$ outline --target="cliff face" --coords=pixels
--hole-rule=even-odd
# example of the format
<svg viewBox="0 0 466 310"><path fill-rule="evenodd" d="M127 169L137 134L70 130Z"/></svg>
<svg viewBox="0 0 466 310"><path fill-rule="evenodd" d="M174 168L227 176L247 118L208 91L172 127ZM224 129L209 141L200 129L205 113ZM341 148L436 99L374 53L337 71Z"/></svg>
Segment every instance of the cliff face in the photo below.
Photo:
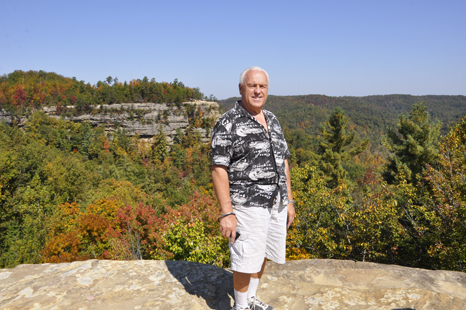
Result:
<svg viewBox="0 0 466 310"><path fill-rule="evenodd" d="M63 118L70 121L79 122L89 121L92 125L97 126L103 125L109 134L118 129L125 130L130 136L137 135L144 139L150 139L159 132L159 128L162 128L170 143L175 136L178 129L184 132L188 127L195 117L204 120L203 124L198 124L194 126L194 130L200 133L202 142L208 142L210 138L210 130L220 116L219 110L219 106L216 102L202 101L196 101L192 102L184 102L178 106L161 103L126 103L97 106L87 114L76 116L57 116L56 107L44 107L43 111L48 115L55 118ZM6 111L0 109L0 120L9 123L17 122L22 127L27 121L26 117L18 118L14 118Z"/></svg>
<svg viewBox="0 0 466 310"><path fill-rule="evenodd" d="M128 261L90 260L78 262L57 264L20 265L12 269L0 269L0 309L83 309L116 310L139 309L206 309L229 310L233 300L232 272L209 265L178 261ZM306 310L330 309L363 310L413 310L466 309L466 274L459 272L426 270L389 265L348 261L315 259L288 262L284 265L278 265L271 262L267 265L258 290L259 297L279 310L291 309Z"/></svg>

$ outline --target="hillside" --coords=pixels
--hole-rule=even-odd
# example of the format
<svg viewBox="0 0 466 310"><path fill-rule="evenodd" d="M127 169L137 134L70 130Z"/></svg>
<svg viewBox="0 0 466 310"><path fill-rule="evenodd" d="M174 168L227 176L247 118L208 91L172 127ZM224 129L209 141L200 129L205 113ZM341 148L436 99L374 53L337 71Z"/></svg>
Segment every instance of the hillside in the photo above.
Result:
<svg viewBox="0 0 466 310"><path fill-rule="evenodd" d="M266 105L266 108L276 114L284 128L294 129L303 128L308 133L317 135L319 125L326 120L335 107L341 107L355 126L359 127L359 132L365 130L372 139L378 140L378 136L384 133L388 127L394 127L397 123L399 114L408 114L414 103L423 102L428 106L432 119L441 121L444 125L441 131L446 132L448 124L459 121L466 113L466 96L434 96L388 95L357 97L333 97L322 95L280 96L269 95ZM235 97L218 101L224 112L240 97Z"/></svg>
<svg viewBox="0 0 466 310"><path fill-rule="evenodd" d="M7 75L0 76L0 108L18 115L30 114L30 112L45 106L56 106L57 113L67 116L78 115L89 112L93 107L104 104L154 102L180 106L183 101L201 100L205 98L198 88L189 88L176 79L172 83L162 82L156 82L154 77L150 81L147 77L127 82L119 82L117 78L108 77L103 81L98 81L96 85L79 81L75 78L64 77L53 72L37 71L26 71L17 70ZM65 107L74 106L71 110Z"/></svg>

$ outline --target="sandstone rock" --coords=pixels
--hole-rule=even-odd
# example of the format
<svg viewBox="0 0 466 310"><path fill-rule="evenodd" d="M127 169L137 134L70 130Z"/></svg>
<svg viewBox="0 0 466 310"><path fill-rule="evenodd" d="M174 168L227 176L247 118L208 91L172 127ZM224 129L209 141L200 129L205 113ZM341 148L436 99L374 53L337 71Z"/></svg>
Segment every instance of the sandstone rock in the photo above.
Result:
<svg viewBox="0 0 466 310"><path fill-rule="evenodd" d="M380 264L335 260L316 260L289 261L285 267L274 264L269 265L261 285L260 296L278 309L360 309L369 310L450 309L466 309L466 274L460 272L427 270Z"/></svg>
<svg viewBox="0 0 466 310"><path fill-rule="evenodd" d="M90 260L88 261L58 264L20 265L13 269L0 269L0 309L109 309L113 310L134 309L229 309L233 301L232 275L230 271L207 265L187 262L165 261L108 261ZM379 264L334 260L316 260L291 261L284 265L268 263L259 288L259 298L273 305L277 309L301 309L312 310L325 309L376 310L466 309L466 274L459 272L426 270Z"/></svg>
<svg viewBox="0 0 466 310"><path fill-rule="evenodd" d="M219 107L218 103L206 101L195 101L191 102L184 102L178 107L175 105L168 105L164 103L126 103L107 105L97 105L94 110L99 113L86 114L78 116L64 117L64 119L79 122L89 121L94 126L98 126L103 125L108 132L112 132L119 128L125 130L131 136L138 135L142 138L150 140L153 136L159 133L159 125L162 125L162 129L171 143L176 134L177 129L184 131L189 127L189 121L187 111L189 106L199 109L204 113L204 117L212 118L216 121L220 116ZM8 123L15 121L21 125L25 125L27 118L14 118L6 111L0 109L0 121L4 121ZM201 136L201 141L204 143L208 142L210 138L209 132L202 128L195 128ZM53 106L49 107L44 107L43 110L47 115L56 118L62 117L55 115L56 107ZM66 108L74 108L72 105Z"/></svg>
<svg viewBox="0 0 466 310"><path fill-rule="evenodd" d="M230 301L229 296L232 290L231 273L222 269L196 263L168 261L110 261L88 260L90 261L56 264L28 265L20 265L13 269L6 269L0 270L0 309L4 310L9 309L109 309L113 310L146 309L228 309Z"/></svg>

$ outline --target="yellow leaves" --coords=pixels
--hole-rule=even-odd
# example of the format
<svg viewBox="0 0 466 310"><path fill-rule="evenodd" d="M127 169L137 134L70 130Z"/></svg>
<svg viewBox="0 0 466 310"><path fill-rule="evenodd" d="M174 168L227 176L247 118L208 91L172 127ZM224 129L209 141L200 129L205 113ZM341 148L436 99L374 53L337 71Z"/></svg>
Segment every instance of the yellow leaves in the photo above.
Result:
<svg viewBox="0 0 466 310"><path fill-rule="evenodd" d="M348 185L343 183L333 189L329 189L324 185L323 178L315 172L315 168L307 166L303 168L294 168L292 177L293 192L296 202L296 221L293 225L292 233L288 236L288 259L297 259L306 257L314 257L354 258L362 260L363 256L358 256L364 249L364 260L377 260L383 262L391 251L395 239L405 234L397 220L400 216L393 190L383 183L374 190L365 192L358 205L354 205L348 190ZM392 232L393 236L386 236L387 232Z"/></svg>
<svg viewBox="0 0 466 310"><path fill-rule="evenodd" d="M311 258L311 256L304 248L300 248L294 247L291 245L289 246L287 246L287 260L294 260L307 259Z"/></svg>
<svg viewBox="0 0 466 310"><path fill-rule="evenodd" d="M105 217L106 219L110 220L114 220L116 217L117 210L121 207L122 207L121 203L115 198L112 198L108 199L100 199L98 200L94 203L88 206L86 212L88 214L99 214Z"/></svg>

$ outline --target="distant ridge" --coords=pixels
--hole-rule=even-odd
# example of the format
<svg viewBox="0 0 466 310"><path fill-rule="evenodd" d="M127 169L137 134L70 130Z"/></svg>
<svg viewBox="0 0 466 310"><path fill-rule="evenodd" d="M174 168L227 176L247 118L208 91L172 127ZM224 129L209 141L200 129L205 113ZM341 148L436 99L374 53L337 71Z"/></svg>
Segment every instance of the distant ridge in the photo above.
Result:
<svg viewBox="0 0 466 310"><path fill-rule="evenodd" d="M265 108L275 113L280 120L283 127L290 129L303 128L307 133L317 134L319 126L322 122L326 121L332 110L337 107L344 109L351 122L362 130L368 131L369 136L384 133L387 128L395 126L399 115L408 113L414 103L422 102L427 105L432 119L441 121L444 125L443 129L444 133L450 123L456 122L466 115L466 96L430 95L418 96L395 94L391 95L379 95L359 97L346 96L342 97L335 97L319 95L277 96L269 95ZM232 97L218 102L222 109L226 112L240 97Z"/></svg>

